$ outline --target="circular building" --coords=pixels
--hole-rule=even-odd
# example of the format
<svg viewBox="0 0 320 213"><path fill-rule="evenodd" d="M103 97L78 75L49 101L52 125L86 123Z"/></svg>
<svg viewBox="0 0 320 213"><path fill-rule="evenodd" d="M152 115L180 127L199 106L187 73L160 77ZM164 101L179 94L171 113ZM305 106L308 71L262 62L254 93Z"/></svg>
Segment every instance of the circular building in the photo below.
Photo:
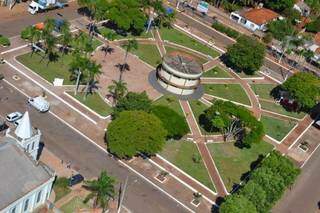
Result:
<svg viewBox="0 0 320 213"><path fill-rule="evenodd" d="M191 56L178 52L173 52L163 57L162 63L157 69L157 81L163 88L172 93L179 95L189 95L193 94L200 84L200 78L202 74L202 68Z"/></svg>

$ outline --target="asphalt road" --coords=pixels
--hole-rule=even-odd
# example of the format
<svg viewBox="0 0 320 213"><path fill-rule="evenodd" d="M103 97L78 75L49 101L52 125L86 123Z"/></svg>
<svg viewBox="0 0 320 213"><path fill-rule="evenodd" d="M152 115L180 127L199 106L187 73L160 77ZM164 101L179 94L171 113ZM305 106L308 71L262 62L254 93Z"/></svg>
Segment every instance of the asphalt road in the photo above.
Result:
<svg viewBox="0 0 320 213"><path fill-rule="evenodd" d="M138 176L130 171L108 156L101 150L49 113L42 114L26 105L26 97L2 81L0 81L0 115L3 116L13 111L18 111L23 112L29 110L32 125L39 128L43 134L42 139L44 146L57 156L67 162L71 162L71 166L77 170L87 178L91 178L99 175L101 170L106 170L110 175L115 176L118 182L123 182L128 175L129 179L124 204L128 208L133 212L187 212L183 207L179 205L166 195Z"/></svg>
<svg viewBox="0 0 320 213"><path fill-rule="evenodd" d="M27 12L27 3L22 3L16 6L23 9L23 11L15 12L15 7L12 12L12 15L3 17L4 15L0 14L0 34L10 37L20 35L21 30L27 26L42 22L48 17L57 18L61 18L70 20L75 19L81 17L81 16L77 11L78 6L75 1L69 3L69 6L62 9L57 9L46 12L40 13L33 15ZM2 10L9 9L7 8L1 8ZM57 14L63 15L61 16Z"/></svg>
<svg viewBox="0 0 320 213"><path fill-rule="evenodd" d="M282 198L274 208L272 212L277 213L301 213L303 212L308 213L312 213L319 212L320 192L319 182L320 180L320 149L318 148L313 154L307 163L303 167L300 175L291 189L286 192L282 197ZM320 134L320 130L315 128L316 127L311 127L312 131L311 133L315 139L319 139Z"/></svg>

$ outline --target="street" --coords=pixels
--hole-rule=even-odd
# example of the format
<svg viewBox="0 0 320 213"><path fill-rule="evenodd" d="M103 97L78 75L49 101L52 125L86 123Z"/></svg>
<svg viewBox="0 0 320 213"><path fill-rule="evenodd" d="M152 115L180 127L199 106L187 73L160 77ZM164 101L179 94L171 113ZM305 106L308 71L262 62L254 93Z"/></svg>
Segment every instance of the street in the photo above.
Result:
<svg viewBox="0 0 320 213"><path fill-rule="evenodd" d="M186 210L171 199L166 195L138 176L128 170L113 159L109 157L105 153L79 134L56 118L56 117L49 113L42 114L26 105L26 97L2 81L0 84L0 116L4 117L8 112L17 111L23 112L29 110L32 125L39 128L42 133L42 141L45 147L58 157L66 162L70 162L72 168L76 169L88 179L98 176L102 170L106 170L111 175L116 177L118 183L123 183L127 176L129 177L127 189L124 201L124 205L133 212L186 212Z"/></svg>

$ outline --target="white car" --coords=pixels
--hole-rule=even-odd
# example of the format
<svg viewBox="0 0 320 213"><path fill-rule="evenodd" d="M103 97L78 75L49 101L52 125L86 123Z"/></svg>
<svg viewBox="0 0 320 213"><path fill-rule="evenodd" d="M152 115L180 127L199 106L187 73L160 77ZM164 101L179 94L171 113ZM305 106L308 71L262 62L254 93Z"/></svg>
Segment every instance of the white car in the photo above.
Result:
<svg viewBox="0 0 320 213"><path fill-rule="evenodd" d="M13 112L11 113L6 116L6 120L10 122L13 122L22 118L22 113L18 112Z"/></svg>
<svg viewBox="0 0 320 213"><path fill-rule="evenodd" d="M47 112L49 110L50 106L49 102L45 100L42 96L36 96L38 97L35 97L31 98L33 97L28 98L28 103L32 106L36 108L39 112Z"/></svg>

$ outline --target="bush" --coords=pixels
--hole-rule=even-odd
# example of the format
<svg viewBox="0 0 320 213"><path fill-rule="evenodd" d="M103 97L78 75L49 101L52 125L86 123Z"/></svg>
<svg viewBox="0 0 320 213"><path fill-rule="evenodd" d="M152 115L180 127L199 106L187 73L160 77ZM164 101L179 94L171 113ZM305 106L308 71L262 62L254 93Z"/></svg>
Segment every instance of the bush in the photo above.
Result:
<svg viewBox="0 0 320 213"><path fill-rule="evenodd" d="M222 203L219 209L219 212L222 213L255 213L257 212L256 208L253 204L253 203L249 201L246 197L239 195L230 195L232 196L227 196L225 202Z"/></svg>
<svg viewBox="0 0 320 213"><path fill-rule="evenodd" d="M33 26L29 26L27 27L23 30L22 30L20 35L22 39L26 40L30 39L32 32L33 28L32 30Z"/></svg>
<svg viewBox="0 0 320 213"><path fill-rule="evenodd" d="M268 32L270 32L276 40L282 41L288 36L292 35L294 32L294 28L291 22L285 19L283 20L277 20L273 21L268 24Z"/></svg>
<svg viewBox="0 0 320 213"><path fill-rule="evenodd" d="M235 39L239 37L240 34L236 31L228 27L224 26L225 25L218 23L220 22L214 22L212 25L213 28L223 33L232 38L236 38Z"/></svg>
<svg viewBox="0 0 320 213"><path fill-rule="evenodd" d="M315 33L320 32L320 15L319 17L315 19L315 20L311 22L306 25L306 30L307 32L311 32Z"/></svg>
<svg viewBox="0 0 320 213"><path fill-rule="evenodd" d="M108 147L111 153L115 154L118 158L130 158L135 155L142 153L149 155L152 155L162 150L162 149L165 144L165 138L167 134L166 130L163 127L161 122L155 115L147 113L143 111L124 111L119 113L118 117L109 124L106 136Z"/></svg>
<svg viewBox="0 0 320 213"><path fill-rule="evenodd" d="M179 139L190 131L187 124L185 118L173 110L165 106L153 106L151 112L155 115L160 119L163 125L163 126L167 131L167 138L170 138Z"/></svg>
<svg viewBox="0 0 320 213"><path fill-rule="evenodd" d="M1 35L0 36L0 45L5 46L9 46L10 44L10 40L8 38Z"/></svg>

